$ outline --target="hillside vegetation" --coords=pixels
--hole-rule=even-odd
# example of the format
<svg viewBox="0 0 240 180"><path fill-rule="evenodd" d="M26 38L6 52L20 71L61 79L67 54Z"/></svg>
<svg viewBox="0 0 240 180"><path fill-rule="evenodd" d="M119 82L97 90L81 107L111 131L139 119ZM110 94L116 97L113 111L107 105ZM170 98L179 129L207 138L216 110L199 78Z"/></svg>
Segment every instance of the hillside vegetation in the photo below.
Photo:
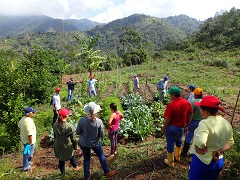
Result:
<svg viewBox="0 0 240 180"><path fill-rule="evenodd" d="M224 12L211 19L209 19L201 25L199 31L188 36L177 28L183 29L182 23L175 22L175 17L171 17L168 21L142 15L135 15L100 26L86 32L73 31L68 33L54 32L44 33L36 32L22 36L18 40L10 36L0 43L0 71L1 75L0 92L0 152L3 157L0 161L0 178L7 179L61 179L57 166L57 159L53 156L51 143L52 137L51 128L52 110L49 106L50 98L56 86L60 86L62 105L73 110L70 122L76 125L77 121L84 115L83 106L90 101L94 101L100 104L104 109L108 109L108 102L115 100L121 105L126 116L122 122L120 135L121 141L117 158L107 160L111 168L118 170L112 179L187 179L189 168L190 157L176 164L175 168L171 169L164 166L163 160L166 156L165 138L159 133L164 121L163 114L166 104L170 102L168 96L163 103L157 101L156 83L165 75L169 75L169 85L178 85L181 89L182 97L186 98L188 94L187 87L192 84L202 88L205 93L215 95L223 101L223 106L226 110L225 118L231 123L234 128L235 145L225 154L226 164L218 179L238 179L240 174L239 153L239 129L240 125L239 116L240 106L237 100L240 87L240 65L239 52L240 44L238 43L240 14L238 9L233 8L228 12ZM38 130L36 154L34 162L34 172L22 173L20 165L22 147L19 140L19 130L17 124L26 106L32 106L38 110L35 119ZM87 97L87 81L90 74L101 80L96 85L98 96L93 98ZM66 82L72 75L77 82L72 102L67 102L67 89ZM92 162L92 179L103 179L97 159L93 155ZM133 95L131 77L134 73L138 74L141 83L139 95ZM83 171L74 172L68 167L65 179L83 178ZM105 154L109 152L109 141L107 136L102 140ZM83 164L81 151L77 150L78 164ZM102 116L105 126L107 122L107 114L103 112ZM233 118L233 111L236 104L236 112ZM169 23L179 26L173 28ZM148 33L152 29L152 33Z"/></svg>

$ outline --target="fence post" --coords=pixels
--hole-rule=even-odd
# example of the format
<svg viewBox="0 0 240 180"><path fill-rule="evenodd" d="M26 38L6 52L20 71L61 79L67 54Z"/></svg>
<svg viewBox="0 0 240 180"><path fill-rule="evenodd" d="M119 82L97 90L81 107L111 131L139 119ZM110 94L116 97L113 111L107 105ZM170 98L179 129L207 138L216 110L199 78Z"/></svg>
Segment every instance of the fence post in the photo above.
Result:
<svg viewBox="0 0 240 180"><path fill-rule="evenodd" d="M148 81L148 72L146 76L146 77L145 90L144 95L146 101L146 94Z"/></svg>
<svg viewBox="0 0 240 180"><path fill-rule="evenodd" d="M234 117L235 112L238 102L240 94L240 90L239 90L236 102L233 113L231 121L231 125L232 125Z"/></svg>

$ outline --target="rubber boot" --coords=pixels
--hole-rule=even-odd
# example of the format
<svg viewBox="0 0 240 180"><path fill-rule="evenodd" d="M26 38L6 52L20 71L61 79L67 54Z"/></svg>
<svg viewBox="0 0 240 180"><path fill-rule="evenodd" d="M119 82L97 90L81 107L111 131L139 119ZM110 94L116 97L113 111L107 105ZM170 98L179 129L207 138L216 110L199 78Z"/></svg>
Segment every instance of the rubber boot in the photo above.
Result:
<svg viewBox="0 0 240 180"><path fill-rule="evenodd" d="M183 147L175 147L175 160L179 162L180 162L180 156L182 148Z"/></svg>
<svg viewBox="0 0 240 180"><path fill-rule="evenodd" d="M167 152L167 159L164 159L164 163L169 166L172 167L174 166L174 152L171 153Z"/></svg>
<svg viewBox="0 0 240 180"><path fill-rule="evenodd" d="M182 149L181 155L182 157L186 157L190 146L190 143L184 142L183 151Z"/></svg>

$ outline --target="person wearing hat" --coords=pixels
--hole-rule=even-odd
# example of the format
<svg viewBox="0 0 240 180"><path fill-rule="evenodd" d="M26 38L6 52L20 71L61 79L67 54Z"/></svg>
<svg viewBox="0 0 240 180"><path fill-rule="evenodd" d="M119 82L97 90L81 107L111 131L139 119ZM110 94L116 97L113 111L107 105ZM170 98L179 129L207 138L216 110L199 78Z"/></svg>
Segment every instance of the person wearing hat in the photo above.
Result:
<svg viewBox="0 0 240 180"><path fill-rule="evenodd" d="M52 107L54 115L53 118L52 125L53 127L53 125L56 121L58 118L59 110L61 109L60 94L59 96L60 90L60 89L58 86L55 90L55 93L52 97Z"/></svg>
<svg viewBox="0 0 240 180"><path fill-rule="evenodd" d="M90 78L88 81L88 90L89 96L90 98L92 93L94 96L97 96L95 88L94 84L95 86L95 83L99 80L94 79L93 75L92 77L91 75Z"/></svg>
<svg viewBox="0 0 240 180"><path fill-rule="evenodd" d="M80 147L82 150L84 157L84 179L87 180L90 178L90 163L91 149L95 152L99 159L103 170L104 170L104 175L109 176L111 176L116 173L114 171L110 171L106 161L106 158L104 154L100 140L104 135L104 126L102 122L102 120L97 117L97 113L101 110L100 106L93 102L89 102L88 104L84 106L84 111L86 112L87 116L82 117L79 121L76 130L77 135L79 135L79 141Z"/></svg>
<svg viewBox="0 0 240 180"><path fill-rule="evenodd" d="M233 135L233 131L230 123L226 120L220 115L218 113L219 109L223 112L226 112L220 105L221 101L216 97L211 95L207 95L199 102L194 102L194 106L200 106L200 113L204 119L200 121L199 126L195 129L194 134L193 141L192 145L190 149L190 153L192 156L192 160L190 165L189 180L198 180L207 179L216 180L219 174L223 168L224 164L223 152L231 148L234 143Z"/></svg>
<svg viewBox="0 0 240 180"><path fill-rule="evenodd" d="M188 99L189 103L190 102L194 100L194 96L193 91L195 90L195 86L194 85L190 85L188 88L188 89L190 93Z"/></svg>
<svg viewBox="0 0 240 180"><path fill-rule="evenodd" d="M74 87L76 83L74 82L73 77L70 77L70 80L66 83L68 86L68 100L69 102L72 98L72 96L74 89Z"/></svg>
<svg viewBox="0 0 240 180"><path fill-rule="evenodd" d="M164 163L172 167L174 166L174 144L176 144L175 153L175 160L180 161L181 148L182 144L182 136L186 130L188 123L192 118L193 111L190 103L186 100L180 97L180 90L181 89L176 86L172 86L167 92L169 94L170 98L172 101L166 106L166 110L165 111L164 116L166 119L163 127L161 131L163 133L161 134L166 134L167 150L167 159L164 160Z"/></svg>
<svg viewBox="0 0 240 180"><path fill-rule="evenodd" d="M62 108L59 112L58 121L55 122L53 126L54 138L54 152L55 156L59 159L59 164L58 166L62 175L66 174L65 173L65 161L71 160L70 161L71 164L77 172L80 168L77 164L75 156L75 150L77 150L77 145L78 141L76 135L76 130L74 126L71 123L67 122L68 118L71 113L67 108Z"/></svg>
<svg viewBox="0 0 240 180"><path fill-rule="evenodd" d="M194 135L194 130L198 127L199 123L203 118L200 112L199 106L195 106L194 103L196 102L200 102L202 100L203 96L203 90L200 88L196 88L193 92L194 96L194 100L190 102L193 110L193 115L192 119L189 123L188 127L188 131L185 135L185 139L183 149L181 153L181 156L184 157L187 155L190 145L192 141L192 139Z"/></svg>
<svg viewBox="0 0 240 180"><path fill-rule="evenodd" d="M23 154L23 170L26 171L30 170L31 168L31 163L33 156L36 140L36 128L35 124L33 120L34 115L36 111L36 110L31 107L27 107L24 112L25 114L18 123L18 127L20 128L20 138L22 142L24 147Z"/></svg>
<svg viewBox="0 0 240 180"><path fill-rule="evenodd" d="M168 88L167 84L168 86L168 76L166 76L162 79L156 84L158 92L159 92L159 99L162 103L163 102L165 95L166 97L166 92Z"/></svg>
<svg viewBox="0 0 240 180"><path fill-rule="evenodd" d="M134 73L133 79L132 77L133 85L133 91L135 94L138 93L139 85L139 80L136 73L135 75Z"/></svg>

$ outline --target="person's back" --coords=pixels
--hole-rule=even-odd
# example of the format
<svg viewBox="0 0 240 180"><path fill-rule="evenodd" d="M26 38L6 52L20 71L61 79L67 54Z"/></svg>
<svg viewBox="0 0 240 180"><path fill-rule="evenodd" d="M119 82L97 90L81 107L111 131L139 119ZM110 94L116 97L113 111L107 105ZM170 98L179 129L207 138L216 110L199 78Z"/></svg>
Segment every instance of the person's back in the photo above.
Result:
<svg viewBox="0 0 240 180"><path fill-rule="evenodd" d="M79 140L80 144L87 147L91 147L96 146L99 142L100 138L102 138L104 133L103 129L104 129L103 123L102 123L101 119L97 118L93 121L89 118L86 116L82 118L81 118L79 122L79 125L76 130L77 134L80 134Z"/></svg>

